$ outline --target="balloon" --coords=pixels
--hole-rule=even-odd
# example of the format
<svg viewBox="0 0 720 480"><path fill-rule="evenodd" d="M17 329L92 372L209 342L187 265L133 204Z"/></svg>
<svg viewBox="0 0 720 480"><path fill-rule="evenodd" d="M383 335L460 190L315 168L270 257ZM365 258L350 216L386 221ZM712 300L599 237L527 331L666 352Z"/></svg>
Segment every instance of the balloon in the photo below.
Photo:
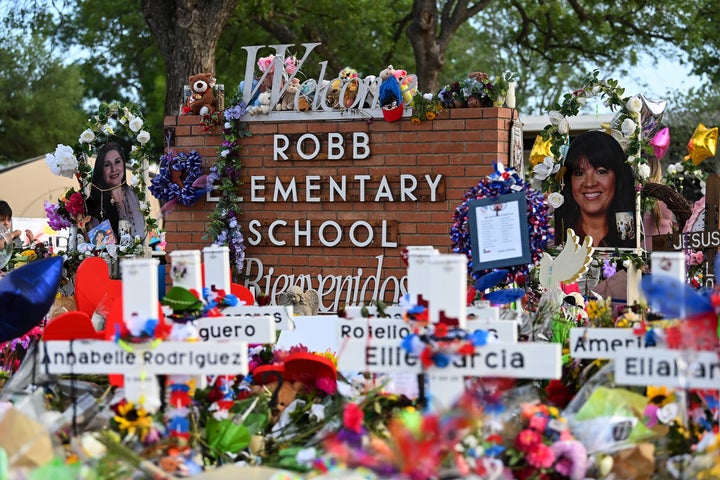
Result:
<svg viewBox="0 0 720 480"><path fill-rule="evenodd" d="M540 135L538 135L532 148L529 159L530 162L533 166L543 162L544 158L548 156L553 156L550 149L551 145L551 140L544 141Z"/></svg>
<svg viewBox="0 0 720 480"><path fill-rule="evenodd" d="M698 165L707 158L715 155L718 139L718 127L708 129L701 123L699 123L688 144L688 148L689 154L683 158L686 160L692 159L694 165Z"/></svg>
<svg viewBox="0 0 720 480"><path fill-rule="evenodd" d="M643 134L645 138L651 138L658 130L660 126L660 122L663 116L667 104L666 100L655 102L647 99L644 95L640 94L642 105L640 123L643 130Z"/></svg>
<svg viewBox="0 0 720 480"><path fill-rule="evenodd" d="M24 266L13 270L0 280L0 343L22 336L40 323L51 307L58 289L61 276L63 261L62 257L57 256L32 262Z"/></svg>
<svg viewBox="0 0 720 480"><path fill-rule="evenodd" d="M669 128L665 127L657 132L654 137L649 141L650 145L652 145L655 157L659 160L663 158L667 151L669 147L670 143L670 139Z"/></svg>
<svg viewBox="0 0 720 480"><path fill-rule="evenodd" d="M12 256L13 252L13 248L12 241L11 232L2 225L0 225L0 269L4 268L7 264Z"/></svg>
<svg viewBox="0 0 720 480"><path fill-rule="evenodd" d="M668 275L657 275L649 274L642 277L640 285L650 307L671 318L685 318L714 310L710 300L688 285Z"/></svg>

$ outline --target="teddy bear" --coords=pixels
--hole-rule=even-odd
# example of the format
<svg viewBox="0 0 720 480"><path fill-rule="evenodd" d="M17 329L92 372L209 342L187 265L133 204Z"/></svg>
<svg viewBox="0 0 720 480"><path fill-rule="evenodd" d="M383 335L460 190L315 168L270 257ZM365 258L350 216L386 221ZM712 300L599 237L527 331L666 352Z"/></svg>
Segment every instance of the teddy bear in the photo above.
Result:
<svg viewBox="0 0 720 480"><path fill-rule="evenodd" d="M216 81L211 73L200 73L189 77L189 82L191 94L186 101L186 105L183 109L183 113L188 114L208 115L214 113L215 109L215 97L212 88Z"/></svg>
<svg viewBox="0 0 720 480"><path fill-rule="evenodd" d="M271 102L271 91L264 91L258 95L258 99L259 105L251 108L248 110L251 115L262 114L268 114L271 109L270 101Z"/></svg>
<svg viewBox="0 0 720 480"><path fill-rule="evenodd" d="M270 424L275 424L278 420L283 412L296 398L297 394L302 392L305 388L303 383L299 381L291 382L285 381L279 382L275 380L264 385L251 385L251 392L255 394L260 394L264 391L269 393L276 399L273 403L270 419Z"/></svg>
<svg viewBox="0 0 720 480"><path fill-rule="evenodd" d="M293 78L288 84L279 104L276 107L277 110L294 110L294 101L296 94L300 89L300 80L297 78Z"/></svg>

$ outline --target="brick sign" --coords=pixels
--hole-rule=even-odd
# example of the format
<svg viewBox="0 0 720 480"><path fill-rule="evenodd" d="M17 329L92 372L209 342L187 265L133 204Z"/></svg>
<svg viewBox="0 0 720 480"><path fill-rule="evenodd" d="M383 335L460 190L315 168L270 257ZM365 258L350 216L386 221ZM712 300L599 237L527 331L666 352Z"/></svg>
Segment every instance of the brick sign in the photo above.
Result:
<svg viewBox="0 0 720 480"><path fill-rule="evenodd" d="M311 112L277 111L248 118L252 136L242 139L242 181L238 188L244 206L240 222L247 248L242 283L275 299L277 294L294 285L317 290L321 298L320 313L334 312L341 306L359 304L376 298L395 304L407 291L406 270L401 261L400 250L407 245L433 245L442 253L450 253L450 229L454 209L463 202L463 194L492 172L492 161L508 162L510 129L518 113L508 108L463 108L442 112L435 121L412 124L407 117L391 124L384 121L371 106L345 110L321 108ZM165 219L167 251L203 248L208 242L204 238L209 214L217 203L202 200L190 207L179 207ZM221 140L220 131L205 132L198 116L165 117L165 128L174 134L176 151L198 150L208 167L214 163ZM218 80L227 85L234 83L217 72ZM313 61L313 55L307 54L304 62Z"/></svg>

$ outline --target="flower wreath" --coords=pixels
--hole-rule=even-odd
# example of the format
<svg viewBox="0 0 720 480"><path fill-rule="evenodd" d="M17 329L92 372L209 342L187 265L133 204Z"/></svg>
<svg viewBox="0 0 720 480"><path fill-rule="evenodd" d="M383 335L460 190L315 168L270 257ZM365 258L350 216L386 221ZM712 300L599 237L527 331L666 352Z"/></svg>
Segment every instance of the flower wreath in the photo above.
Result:
<svg viewBox="0 0 720 480"><path fill-rule="evenodd" d="M619 86L617 81L611 78L599 80L599 70L594 70L585 77L582 88L565 94L561 103L556 103L550 108L549 115L550 124L546 125L541 133L542 140L549 143L550 155L537 160L533 168L534 178L541 182L542 190L548 193L548 200L555 209L563 204L564 199L561 193L563 185L564 163L570 141L570 130L567 118L576 115L589 98L598 98L613 111L619 108L610 125L602 125L620 144L628 155L627 163L632 167L637 185L640 189L650 174L650 167L642 156L643 152L652 153L652 148L646 136L654 132L662 112L650 115L648 125L642 126L647 100L640 95L629 97L622 97L624 89Z"/></svg>
<svg viewBox="0 0 720 480"><path fill-rule="evenodd" d="M145 231L148 232L157 227L157 221L150 214L150 205L146 198L146 182L145 177L151 152L149 143L150 135L147 131L142 129L144 120L138 106L132 103L125 104L116 101L109 103L104 102L98 107L98 112L89 119L85 129L81 134L77 144L73 147L59 144L53 154L47 154L46 161L54 174L77 179L80 185L80 192L85 198L92 180L92 168L88 162L88 158L94 155L99 148L113 138L119 136L117 130L128 129L127 136L136 139L128 156L127 164L133 173L133 189L138 199L145 222Z"/></svg>
<svg viewBox="0 0 720 480"><path fill-rule="evenodd" d="M162 204L161 210L164 214L172 212L176 204L187 206L194 204L207 190L208 177L203 174L202 163L202 158L196 150L192 150L189 154L183 152L177 153L169 150L160 157L159 173L151 182L149 190Z"/></svg>
<svg viewBox="0 0 720 480"><path fill-rule="evenodd" d="M469 210L469 201L486 198L494 198L501 195L524 191L527 199L528 230L532 264L537 263L551 236L549 225L548 207L543 194L532 189L512 168L505 170L501 164L494 164L495 172L485 179L481 179L479 183L465 194L463 203L457 206L453 216L454 222L450 230L453 252L466 254L468 261L468 274L477 280L492 270L473 271L472 259L471 234L468 220ZM508 272L508 281L518 281L527 276L529 265L515 265L507 268Z"/></svg>

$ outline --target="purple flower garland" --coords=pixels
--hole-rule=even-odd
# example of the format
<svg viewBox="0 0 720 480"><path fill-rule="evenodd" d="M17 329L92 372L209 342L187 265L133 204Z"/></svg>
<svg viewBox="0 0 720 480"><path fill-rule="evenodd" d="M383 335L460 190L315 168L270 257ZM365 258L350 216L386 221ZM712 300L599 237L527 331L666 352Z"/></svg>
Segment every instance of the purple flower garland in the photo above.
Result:
<svg viewBox="0 0 720 480"><path fill-rule="evenodd" d="M539 261L541 253L546 249L548 241L552 236L549 227L548 205L543 194L532 189L517 173L513 168L505 170L500 166L495 165L495 172L487 178L481 179L477 185L464 194L463 203L457 206L453 216L454 222L450 234L454 253L464 253L468 258L468 273L476 280L492 270L473 271L471 239L468 220L469 207L468 201L487 198L494 198L501 195L524 191L526 195L527 205L529 244L533 265ZM518 274L528 275L530 264L508 267L508 281L514 281Z"/></svg>

